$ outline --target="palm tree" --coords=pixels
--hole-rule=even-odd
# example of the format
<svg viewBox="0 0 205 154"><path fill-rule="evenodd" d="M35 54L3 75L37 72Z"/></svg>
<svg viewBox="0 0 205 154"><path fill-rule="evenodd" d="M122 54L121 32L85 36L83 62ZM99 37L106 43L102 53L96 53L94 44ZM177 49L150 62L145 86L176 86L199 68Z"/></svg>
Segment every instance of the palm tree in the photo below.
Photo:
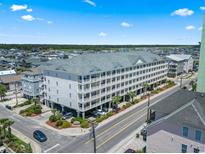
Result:
<svg viewBox="0 0 205 154"><path fill-rule="evenodd" d="M39 104L39 99L37 97L33 97L33 99L32 99L34 103L35 107L37 104L38 102Z"/></svg>
<svg viewBox="0 0 205 154"><path fill-rule="evenodd" d="M144 97L146 93L147 96L147 92L150 87L150 86L147 82L143 84L144 94L143 93Z"/></svg>
<svg viewBox="0 0 205 154"><path fill-rule="evenodd" d="M5 123L5 124L8 129L8 136L10 140L12 136L11 129L11 125L15 124L13 123L15 122L11 120L7 120Z"/></svg>
<svg viewBox="0 0 205 154"><path fill-rule="evenodd" d="M130 98L132 100L132 104L134 100L134 97L136 97L136 93L134 92L128 92L127 94Z"/></svg>
<svg viewBox="0 0 205 154"><path fill-rule="evenodd" d="M56 118L56 115L57 109L52 109L51 111Z"/></svg>
<svg viewBox="0 0 205 154"><path fill-rule="evenodd" d="M3 137L6 137L6 129L7 127L6 122L10 120L6 118L2 118L4 119L0 119L0 126L1 124L0 129L1 127L0 132L1 137L2 135L1 133L2 131L3 128L3 134L4 132Z"/></svg>
<svg viewBox="0 0 205 154"><path fill-rule="evenodd" d="M121 100L121 96L115 96L112 98L112 102L116 109L118 108L118 105Z"/></svg>
<svg viewBox="0 0 205 154"><path fill-rule="evenodd" d="M6 89L4 85L0 84L0 96L2 101L3 99L6 95Z"/></svg>

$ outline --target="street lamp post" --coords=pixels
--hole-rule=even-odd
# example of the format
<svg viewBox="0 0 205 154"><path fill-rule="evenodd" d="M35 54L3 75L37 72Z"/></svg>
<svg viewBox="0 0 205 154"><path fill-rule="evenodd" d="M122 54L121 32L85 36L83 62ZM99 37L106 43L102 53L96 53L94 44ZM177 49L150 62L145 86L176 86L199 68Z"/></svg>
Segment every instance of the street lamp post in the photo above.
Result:
<svg viewBox="0 0 205 154"><path fill-rule="evenodd" d="M92 126L92 130L93 144L94 152L95 154L97 150L96 149L96 137L95 126L96 122L95 124L95 118L91 117L87 120L90 122Z"/></svg>

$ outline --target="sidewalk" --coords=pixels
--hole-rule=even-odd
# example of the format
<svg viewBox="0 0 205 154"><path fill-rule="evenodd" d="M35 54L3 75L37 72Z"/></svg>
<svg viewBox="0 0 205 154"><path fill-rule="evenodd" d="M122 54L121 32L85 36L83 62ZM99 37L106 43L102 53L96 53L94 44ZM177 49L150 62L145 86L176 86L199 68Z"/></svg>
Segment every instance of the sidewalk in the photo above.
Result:
<svg viewBox="0 0 205 154"><path fill-rule="evenodd" d="M136 134L139 133L140 135L140 132L144 125L143 125L141 126L137 129L137 130L133 132L127 137L122 140L116 145L109 150L108 153L123 153L128 149L138 150L142 150L146 145L146 144L145 140L144 142L142 137L141 134L139 138L136 138Z"/></svg>
<svg viewBox="0 0 205 154"><path fill-rule="evenodd" d="M114 115L98 124L97 128L101 127L106 124L123 115L124 114L125 114L131 111L132 110L133 110L139 106L147 102L147 98L146 100L144 100L134 105L119 113ZM164 91L160 93L153 96L151 96L150 100L154 99L154 98L159 96L165 93L170 91L175 88L179 86L180 85L175 85L175 86Z"/></svg>
<svg viewBox="0 0 205 154"><path fill-rule="evenodd" d="M41 153L42 151L41 152L41 147L38 145L40 144L38 144L34 141L28 137L26 136L22 133L12 128L12 133L16 136L22 140L27 143L30 143L31 147L33 151L33 153Z"/></svg>

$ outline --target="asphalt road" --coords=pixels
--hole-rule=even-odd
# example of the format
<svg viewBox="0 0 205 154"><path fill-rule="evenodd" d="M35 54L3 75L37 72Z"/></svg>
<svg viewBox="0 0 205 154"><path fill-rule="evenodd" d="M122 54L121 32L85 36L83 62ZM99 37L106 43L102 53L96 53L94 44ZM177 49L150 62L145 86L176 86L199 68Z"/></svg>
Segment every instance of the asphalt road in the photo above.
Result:
<svg viewBox="0 0 205 154"><path fill-rule="evenodd" d="M38 124L38 123L27 118L22 117L9 111L10 110L5 109L3 105L0 105L0 117L2 118L4 117L13 119L15 122L12 127L17 130L21 132L29 138L33 139L32 134L34 130L39 129L43 131L48 137L48 141L44 143L39 143L42 149L42 152L47 152L52 153L56 152L63 153L78 153L93 152L93 142L91 134L75 137L70 137L61 135L56 132ZM103 153L109 151L112 147L118 143L138 128L145 122L146 116L146 110L147 104L145 103L132 110L101 127L96 129L97 147L97 152ZM151 100L151 104L156 103L162 99L179 90L179 85L177 87L168 92L162 94L152 99ZM186 84L190 81L184 81L184 85L188 85Z"/></svg>

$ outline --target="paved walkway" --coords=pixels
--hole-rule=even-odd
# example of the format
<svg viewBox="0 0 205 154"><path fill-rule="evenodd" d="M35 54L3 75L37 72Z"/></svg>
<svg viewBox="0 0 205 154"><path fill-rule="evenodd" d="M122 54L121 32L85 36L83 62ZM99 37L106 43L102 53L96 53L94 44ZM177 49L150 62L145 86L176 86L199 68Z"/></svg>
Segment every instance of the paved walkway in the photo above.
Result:
<svg viewBox="0 0 205 154"><path fill-rule="evenodd" d="M142 140L144 139L142 138L141 134L139 138L136 138L136 134L139 133L140 135L140 132L144 125L140 127L135 131L133 132L127 137L121 141L111 149L107 152L110 153L124 153L127 149L140 150L141 150L146 146L146 142Z"/></svg>

